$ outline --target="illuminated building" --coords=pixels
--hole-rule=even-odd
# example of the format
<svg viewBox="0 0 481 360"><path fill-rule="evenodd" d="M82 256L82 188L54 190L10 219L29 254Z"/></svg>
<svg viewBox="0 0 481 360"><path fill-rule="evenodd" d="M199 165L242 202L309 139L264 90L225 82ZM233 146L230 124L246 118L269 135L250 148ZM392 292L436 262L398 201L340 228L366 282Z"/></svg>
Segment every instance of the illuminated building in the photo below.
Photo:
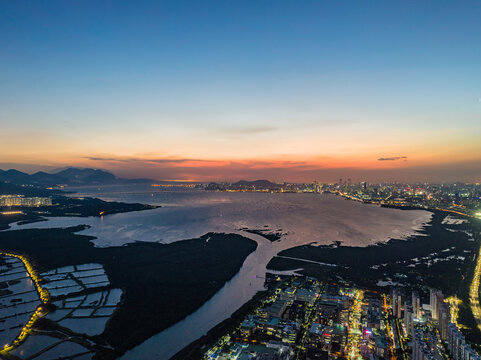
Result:
<svg viewBox="0 0 481 360"><path fill-rule="evenodd" d="M417 291L414 291L412 294L412 305L414 317L415 318L417 319L420 318L420 300L419 295Z"/></svg>
<svg viewBox="0 0 481 360"><path fill-rule="evenodd" d="M438 301L439 291L434 289L430 289L430 301L432 317L435 320L439 319L438 318Z"/></svg>
<svg viewBox="0 0 481 360"><path fill-rule="evenodd" d="M408 305L405 306L404 317L404 322L408 336L411 337L413 334L413 311L412 306Z"/></svg>
<svg viewBox="0 0 481 360"><path fill-rule="evenodd" d="M392 302L393 316L399 318L403 317L402 316L402 294L400 289L396 288L394 289L393 289L391 297L392 297Z"/></svg>
<svg viewBox="0 0 481 360"><path fill-rule="evenodd" d="M50 197L25 197L22 195L0 195L0 206L22 206L29 207L48 206L52 205L52 201Z"/></svg>

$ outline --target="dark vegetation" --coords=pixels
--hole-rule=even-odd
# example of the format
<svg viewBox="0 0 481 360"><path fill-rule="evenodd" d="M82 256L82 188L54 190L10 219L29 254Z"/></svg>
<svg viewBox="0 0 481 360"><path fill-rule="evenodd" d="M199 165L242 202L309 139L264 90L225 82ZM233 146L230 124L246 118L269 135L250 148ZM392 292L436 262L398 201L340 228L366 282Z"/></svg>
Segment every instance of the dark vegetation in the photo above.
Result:
<svg viewBox="0 0 481 360"><path fill-rule="evenodd" d="M318 246L306 245L284 250L279 255L339 265L335 267L322 266L318 264L277 257L273 258L267 266L268 269L279 270L288 270L296 268L303 268L302 273L326 281L336 281L340 279L353 282L361 287L379 290L387 287L377 287L378 280L390 279L405 285L408 289L415 288L426 297L430 287L441 289L446 296L457 295L463 302L460 311L460 322L468 327L465 332L470 341L481 343L481 334L477 328L469 306L469 288L474 271L476 255L480 246L480 220L472 219L466 224L455 225L441 224L447 214L443 212L434 212L432 220L420 233L405 240L393 240L368 247L330 246ZM472 237L464 232L451 230L467 231ZM435 258L444 260L435 262Z"/></svg>
<svg viewBox="0 0 481 360"><path fill-rule="evenodd" d="M126 212L153 209L158 207L156 206L135 203L109 202L96 198L81 198L83 199L64 197L58 197L53 199L53 203L57 205L46 207L43 210L51 212L49 216L63 216L70 213L79 214L76 216L98 216Z"/></svg>
<svg viewBox="0 0 481 360"><path fill-rule="evenodd" d="M4 230L10 228L9 224L12 223L21 221L25 224L31 222L41 219L42 218L38 215L34 214L24 214L21 213L17 214L10 214L6 215L4 214L0 214L0 230ZM11 210L10 208L0 207L1 211L7 211Z"/></svg>
<svg viewBox="0 0 481 360"><path fill-rule="evenodd" d="M405 240L393 240L367 247L335 246L319 246L305 245L282 251L279 255L333 264L343 266L328 268L313 264L320 271L325 272L330 270L336 274L363 287L369 287L378 280L389 277L393 280L397 278L396 274L404 274L406 278L399 282L429 286L442 289L446 295L452 295L458 292L459 284L471 269L473 262L473 256L479 247L478 241L469 241L469 236L465 233L448 231L447 227L460 227L464 225L445 225L441 223L446 215L438 212L434 214L430 224L423 229L419 235L413 236ZM306 267L309 263L276 257L268 265L268 269L281 270L289 269L295 263L296 267ZM456 259L433 262L428 267L428 259L445 258L450 256L460 256L465 257L464 261Z"/></svg>
<svg viewBox="0 0 481 360"><path fill-rule="evenodd" d="M106 359L114 358L192 313L219 290L225 283L236 274L247 256L258 247L254 241L235 234L207 234L198 239L186 240L170 244L148 243L141 242L118 247L102 248L95 248L90 241L93 237L75 234L82 226L63 229L36 229L0 232L0 250L18 253L27 256L37 270L41 272L68 265L94 262L103 264L113 288L122 288L124 293L119 307L107 324L105 331L100 336L99 343L106 341L114 347L113 351L97 353L97 358Z"/></svg>

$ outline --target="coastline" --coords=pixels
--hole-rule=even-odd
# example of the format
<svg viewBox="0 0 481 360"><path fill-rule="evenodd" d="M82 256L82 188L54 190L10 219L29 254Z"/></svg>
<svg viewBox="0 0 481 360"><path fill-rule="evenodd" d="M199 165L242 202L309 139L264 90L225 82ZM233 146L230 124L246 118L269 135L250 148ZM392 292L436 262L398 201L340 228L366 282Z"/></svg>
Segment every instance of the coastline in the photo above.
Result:
<svg viewBox="0 0 481 360"><path fill-rule="evenodd" d="M382 207L389 208L393 208L403 210L416 210L437 211L441 211L450 213L469 218L477 218L464 212L454 210L437 207L432 207L419 205L419 206L410 205L392 204L380 202L370 201L372 200L366 200L354 197L344 193L338 191L336 192L328 192L331 194L343 197L347 200L350 200L360 202L366 204L376 205Z"/></svg>

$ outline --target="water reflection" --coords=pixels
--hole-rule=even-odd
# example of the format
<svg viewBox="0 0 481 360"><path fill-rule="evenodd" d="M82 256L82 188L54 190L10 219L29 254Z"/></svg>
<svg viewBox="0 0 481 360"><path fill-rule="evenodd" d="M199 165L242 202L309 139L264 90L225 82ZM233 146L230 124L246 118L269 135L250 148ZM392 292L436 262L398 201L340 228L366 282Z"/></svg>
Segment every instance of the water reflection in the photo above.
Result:
<svg viewBox="0 0 481 360"><path fill-rule="evenodd" d="M281 229L288 234L282 240L290 242L292 246L309 242L330 243L334 241L342 241L348 245L365 245L395 237L403 237L409 235L431 217L426 211L405 211L390 209L348 201L332 195L300 194L228 193L194 190L172 191L158 191L151 197L152 191L148 186L143 193L137 188L120 191L114 187L106 189L104 193L89 193L83 188L81 195L100 196L108 200L162 204L162 208L153 210L111 215L103 217L78 218L74 217L54 218L46 222L34 223L12 228L35 228L62 227L84 224L92 225L91 229L85 230L83 234L96 236L95 244L100 247L121 245L136 241L156 241L167 243L190 238L196 238L210 231L221 232L232 232L243 227L254 229L267 225L272 229Z"/></svg>

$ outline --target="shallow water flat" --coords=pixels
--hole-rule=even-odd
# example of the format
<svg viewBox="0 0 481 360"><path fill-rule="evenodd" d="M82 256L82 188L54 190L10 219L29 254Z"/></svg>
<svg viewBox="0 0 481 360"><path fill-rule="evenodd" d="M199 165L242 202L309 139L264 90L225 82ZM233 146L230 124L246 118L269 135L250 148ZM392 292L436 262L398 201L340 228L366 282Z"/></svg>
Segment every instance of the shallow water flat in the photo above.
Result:
<svg viewBox="0 0 481 360"><path fill-rule="evenodd" d="M72 287L57 288L49 290L50 294L55 297L56 296L60 296L67 295L73 293L81 292L83 289L83 287L79 286L70 286Z"/></svg>
<svg viewBox="0 0 481 360"><path fill-rule="evenodd" d="M19 347L11 351L10 353L16 356L26 358L31 356L37 353L47 347L54 344L59 342L59 339L47 336L41 335L34 336L29 336L23 344Z"/></svg>
<svg viewBox="0 0 481 360"><path fill-rule="evenodd" d="M73 331L82 334L86 334L91 336L96 335L102 333L105 327L108 317L99 317L95 318L77 318L73 319L71 318L65 319L59 322L60 325L67 327Z"/></svg>
<svg viewBox="0 0 481 360"><path fill-rule="evenodd" d="M104 275L97 275L95 276L78 278L84 285L97 283L102 282L108 282L108 278L107 275L103 274Z"/></svg>
<svg viewBox="0 0 481 360"><path fill-rule="evenodd" d="M122 293L122 290L120 289L111 289L109 292L108 296L105 300L103 305L106 306L115 306L120 301Z"/></svg>
<svg viewBox="0 0 481 360"><path fill-rule="evenodd" d="M92 276L101 275L105 274L105 272L103 268L99 268L99 269L88 270L82 271L77 271L72 273L72 275L78 278L80 278Z"/></svg>
<svg viewBox="0 0 481 360"><path fill-rule="evenodd" d="M35 357L35 360L49 360L71 356L88 351L87 349L76 343L72 342L62 342L56 346L37 357Z"/></svg>

